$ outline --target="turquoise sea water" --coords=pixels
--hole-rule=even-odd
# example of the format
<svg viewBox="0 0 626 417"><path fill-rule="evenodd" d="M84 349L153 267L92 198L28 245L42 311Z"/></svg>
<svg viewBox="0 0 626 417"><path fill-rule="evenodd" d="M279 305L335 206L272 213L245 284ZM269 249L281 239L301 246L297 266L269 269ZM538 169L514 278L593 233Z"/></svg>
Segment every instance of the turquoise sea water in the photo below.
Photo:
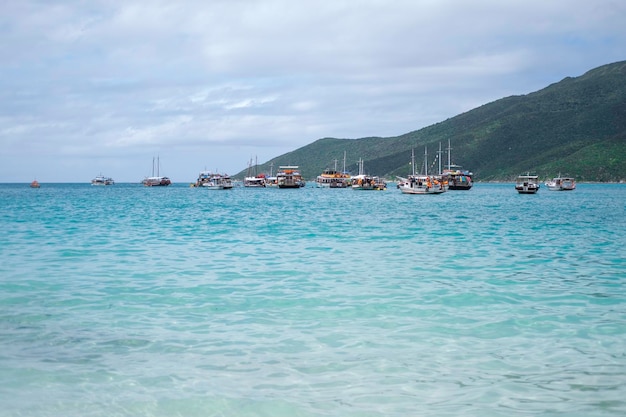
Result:
<svg viewBox="0 0 626 417"><path fill-rule="evenodd" d="M30 189L27 184L0 184L0 416L300 416L367 417L448 416L626 416L626 185L580 184L574 192L551 192L543 187L537 195L518 195L511 184L476 184L472 190L425 196L402 195L395 187L383 192L308 188L297 190L260 189L206 190L177 185L165 188L144 188L134 183L95 188L87 184L43 184L41 189Z"/></svg>

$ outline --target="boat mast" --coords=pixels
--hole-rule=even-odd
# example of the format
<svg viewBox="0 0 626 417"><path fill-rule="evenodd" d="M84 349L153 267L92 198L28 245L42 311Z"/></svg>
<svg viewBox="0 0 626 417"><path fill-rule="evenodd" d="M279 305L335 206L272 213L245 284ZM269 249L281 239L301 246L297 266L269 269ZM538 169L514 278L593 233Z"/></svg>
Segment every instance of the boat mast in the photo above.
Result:
<svg viewBox="0 0 626 417"><path fill-rule="evenodd" d="M428 175L427 170L427 148L425 145L424 162L424 175L426 176Z"/></svg>
<svg viewBox="0 0 626 417"><path fill-rule="evenodd" d="M439 170L438 174L441 175L442 173L441 155L442 153L441 146L441 142L439 142L438 160L438 166Z"/></svg>
<svg viewBox="0 0 626 417"><path fill-rule="evenodd" d="M411 161L412 171L412 175L415 176L415 163L414 150L412 147L412 157Z"/></svg>
<svg viewBox="0 0 626 417"><path fill-rule="evenodd" d="M450 139L448 139L448 146L447 150L448 158L448 165L447 163L448 170L451 170L451 152Z"/></svg>
<svg viewBox="0 0 626 417"><path fill-rule="evenodd" d="M342 173L345 174L346 172L346 152L344 149L343 169Z"/></svg>

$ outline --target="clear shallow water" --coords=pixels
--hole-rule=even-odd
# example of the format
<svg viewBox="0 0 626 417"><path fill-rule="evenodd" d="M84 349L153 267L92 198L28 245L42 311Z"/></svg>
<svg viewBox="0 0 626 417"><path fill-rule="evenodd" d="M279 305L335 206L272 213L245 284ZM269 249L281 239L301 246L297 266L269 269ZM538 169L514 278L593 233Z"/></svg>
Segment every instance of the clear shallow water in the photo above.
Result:
<svg viewBox="0 0 626 417"><path fill-rule="evenodd" d="M536 195L518 195L511 184L477 184L470 192L456 191L437 196L408 196L393 188L383 192L317 189L288 190L239 188L229 191L197 190L182 185L148 189L132 183L99 188L81 184L44 184L36 191L23 184L0 185L0 416L483 416L623 416L626 412L626 186L581 184L575 192L550 192L544 188Z"/></svg>

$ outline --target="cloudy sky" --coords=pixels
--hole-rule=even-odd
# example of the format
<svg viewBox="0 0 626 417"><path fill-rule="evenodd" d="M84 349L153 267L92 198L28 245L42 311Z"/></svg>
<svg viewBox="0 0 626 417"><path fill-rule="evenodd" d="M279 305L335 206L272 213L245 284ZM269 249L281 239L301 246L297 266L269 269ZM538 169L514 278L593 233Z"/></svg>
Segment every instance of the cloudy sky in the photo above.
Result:
<svg viewBox="0 0 626 417"><path fill-rule="evenodd" d="M357 138L368 136L393 136L413 131L506 96L530 93L569 76L578 76L595 67L626 59L626 6L623 0L267 0L64 0L7 0L0 3L0 182L88 182L100 172L120 182L137 182L151 173L153 157L160 156L162 174L181 184L194 181L199 170L208 169L233 174L245 168L252 157L261 163L324 137Z"/></svg>

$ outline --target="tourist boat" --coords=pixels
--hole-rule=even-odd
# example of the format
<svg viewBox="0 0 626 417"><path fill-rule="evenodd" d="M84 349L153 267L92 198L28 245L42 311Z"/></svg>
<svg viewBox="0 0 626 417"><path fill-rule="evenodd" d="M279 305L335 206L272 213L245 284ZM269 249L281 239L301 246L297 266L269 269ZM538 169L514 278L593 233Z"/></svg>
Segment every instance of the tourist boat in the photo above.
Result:
<svg viewBox="0 0 626 417"><path fill-rule="evenodd" d="M158 157L156 160L156 166L155 163L155 159L153 156L152 167L152 176L144 178L142 182L143 185L148 187L157 186L168 186L171 184L171 180L167 177L163 176L160 176L160 162ZM155 173L155 165L156 167L156 176Z"/></svg>
<svg viewBox="0 0 626 417"><path fill-rule="evenodd" d="M250 177L245 177L243 183L244 187L255 188L262 188L266 187L266 183L267 177L266 179L265 174L260 174Z"/></svg>
<svg viewBox="0 0 626 417"><path fill-rule="evenodd" d="M574 178L568 177L561 177L560 172L558 176L549 181L548 180L545 184L549 191L570 191L576 189L576 183Z"/></svg>
<svg viewBox="0 0 626 417"><path fill-rule="evenodd" d="M257 169L258 163L255 162L254 169L252 165L252 160L250 160L246 177L244 177L243 183L244 187L255 188L266 188L266 178L265 174L257 174Z"/></svg>
<svg viewBox="0 0 626 417"><path fill-rule="evenodd" d="M303 179L298 166L291 165L287 166L280 166L276 176L276 183L279 188L300 188L305 186L305 182Z"/></svg>
<svg viewBox="0 0 626 417"><path fill-rule="evenodd" d="M518 176L516 181L515 188L520 194L536 194L540 187L538 180L538 176L528 174Z"/></svg>
<svg viewBox="0 0 626 417"><path fill-rule="evenodd" d="M375 190L382 191L386 190L387 186L386 182L381 179L377 176L366 175L364 172L364 161L360 158L358 162L359 170L359 174L351 178L351 187L353 190L364 191Z"/></svg>
<svg viewBox="0 0 626 417"><path fill-rule="evenodd" d="M33 180L30 184L30 188L40 188L40 184L37 180Z"/></svg>
<svg viewBox="0 0 626 417"><path fill-rule="evenodd" d="M273 174L273 170L274 164L272 163L274 162L270 163L270 172L268 176L266 176L265 181L265 186L268 187L273 188L278 187L277 177Z"/></svg>
<svg viewBox="0 0 626 417"><path fill-rule="evenodd" d="M447 169L442 171L442 175L447 176L448 184L448 190L467 190L471 189L473 185L472 172L466 170L462 170L460 166L451 164L451 152L450 141L448 141L448 146L447 153L448 157L447 164Z"/></svg>
<svg viewBox="0 0 626 417"><path fill-rule="evenodd" d="M321 174L316 177L316 187L321 188L348 188L351 184L351 178L350 174L346 170L346 154L344 151L344 162L343 171L337 171L337 160L333 161L335 162L334 169L326 168Z"/></svg>
<svg viewBox="0 0 626 417"><path fill-rule="evenodd" d="M429 175L427 165L427 150L425 147L424 160L424 174L415 174L415 159L413 150L411 163L412 167L412 173L406 178L402 177L398 177L399 180L398 187L403 194L441 194L447 191L448 188L447 177L443 175Z"/></svg>
<svg viewBox="0 0 626 417"><path fill-rule="evenodd" d="M91 185L96 186L101 186L114 185L115 183L113 179L109 177L106 177L101 174L91 180Z"/></svg>
<svg viewBox="0 0 626 417"><path fill-rule="evenodd" d="M219 190L233 189L233 184L229 175L225 174L213 173L209 171L201 171L196 182L194 186L197 187L203 187L208 189Z"/></svg>

